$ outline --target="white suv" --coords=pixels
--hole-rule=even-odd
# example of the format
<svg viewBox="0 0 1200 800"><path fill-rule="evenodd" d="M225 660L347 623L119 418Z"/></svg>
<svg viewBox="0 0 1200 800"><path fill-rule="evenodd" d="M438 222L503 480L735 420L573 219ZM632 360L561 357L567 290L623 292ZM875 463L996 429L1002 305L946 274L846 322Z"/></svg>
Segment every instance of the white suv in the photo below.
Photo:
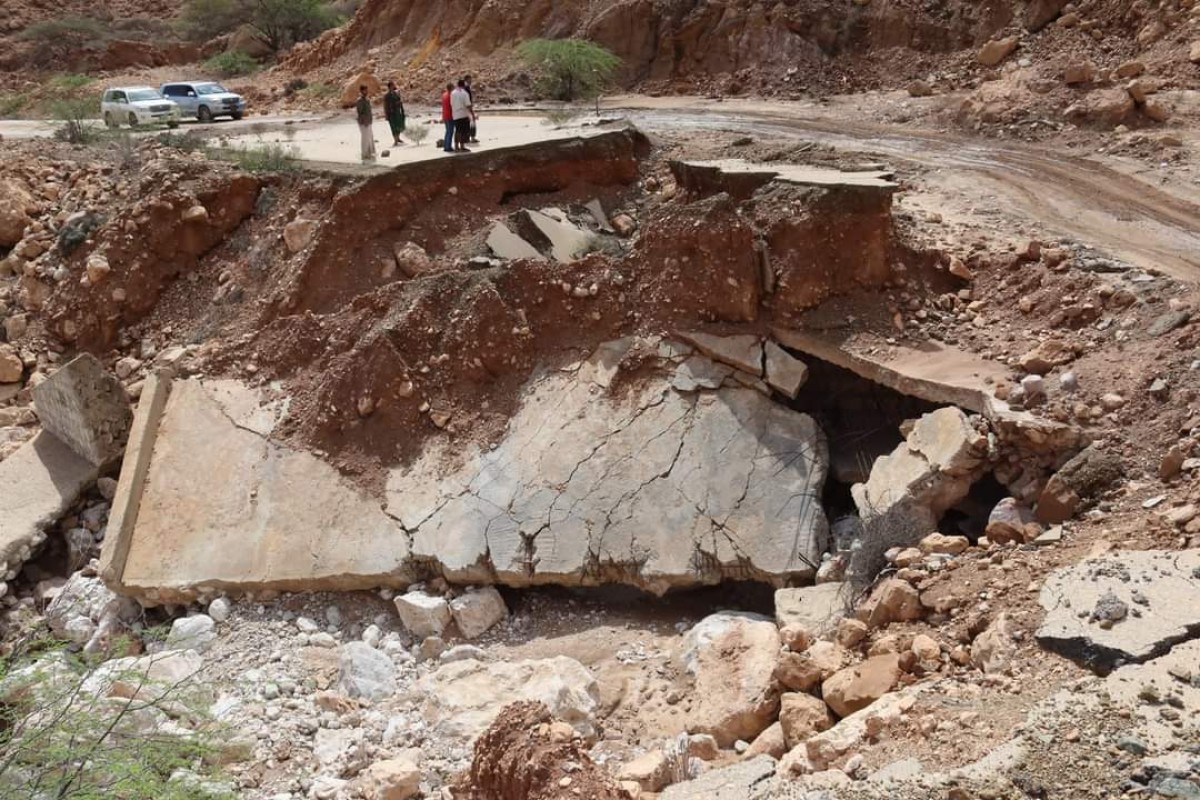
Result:
<svg viewBox="0 0 1200 800"><path fill-rule="evenodd" d="M164 123L171 128L177 127L180 119L180 111L177 105L160 94L158 90L147 86L136 87L113 87L106 90L101 100L101 110L104 123L110 128L117 128L126 123L132 127L156 123Z"/></svg>

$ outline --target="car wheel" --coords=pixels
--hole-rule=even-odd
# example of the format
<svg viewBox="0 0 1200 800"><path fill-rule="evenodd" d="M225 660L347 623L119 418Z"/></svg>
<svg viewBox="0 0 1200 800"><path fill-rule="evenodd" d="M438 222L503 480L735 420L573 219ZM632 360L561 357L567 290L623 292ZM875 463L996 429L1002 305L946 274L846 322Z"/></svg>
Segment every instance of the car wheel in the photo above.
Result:
<svg viewBox="0 0 1200 800"><path fill-rule="evenodd" d="M236 112L231 115L232 119L236 121L243 119L243 112Z"/></svg>
<svg viewBox="0 0 1200 800"><path fill-rule="evenodd" d="M208 107L203 105L199 107L197 115L199 121L206 123L210 122L214 119L212 113Z"/></svg>
<svg viewBox="0 0 1200 800"><path fill-rule="evenodd" d="M119 127L118 121L114 118L112 114L107 111L104 115L104 123L107 128L111 129L115 129Z"/></svg>
<svg viewBox="0 0 1200 800"><path fill-rule="evenodd" d="M166 126L170 129L177 129L179 126L179 122L175 121L168 121Z"/></svg>
<svg viewBox="0 0 1200 800"><path fill-rule="evenodd" d="M139 124L138 119L135 113L131 112L128 115L128 122L131 127L137 127Z"/></svg>

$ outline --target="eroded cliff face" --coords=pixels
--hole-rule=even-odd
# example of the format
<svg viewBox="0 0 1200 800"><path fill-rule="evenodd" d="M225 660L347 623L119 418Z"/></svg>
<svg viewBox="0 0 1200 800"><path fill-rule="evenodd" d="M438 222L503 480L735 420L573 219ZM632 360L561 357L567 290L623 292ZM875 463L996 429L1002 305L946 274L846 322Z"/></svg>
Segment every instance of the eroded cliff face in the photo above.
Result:
<svg viewBox="0 0 1200 800"><path fill-rule="evenodd" d="M901 47L921 53L940 53L975 46L1015 20L1033 29L1044 25L1062 10L1059 0L982 4L970 2L918 3L911 0L786 0L770 3L753 0L457 0L433 4L415 0L366 0L351 24L296 50L286 63L295 70L315 69L347 56L361 57L379 46L411 50L413 67L441 48L458 48L464 55L485 56L531 37L585 36L615 51L624 61L623 84L628 85L736 73L741 70L784 65L802 72L845 58Z"/></svg>

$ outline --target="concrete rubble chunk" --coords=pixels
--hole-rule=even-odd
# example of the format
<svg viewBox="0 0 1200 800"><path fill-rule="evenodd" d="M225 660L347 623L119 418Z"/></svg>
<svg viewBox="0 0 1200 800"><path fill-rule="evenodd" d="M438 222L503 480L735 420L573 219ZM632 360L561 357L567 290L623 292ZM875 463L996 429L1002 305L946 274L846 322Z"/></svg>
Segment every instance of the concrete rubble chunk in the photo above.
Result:
<svg viewBox="0 0 1200 800"><path fill-rule="evenodd" d="M607 233L613 233L615 232L612 226L600 200L598 199L593 199L586 204L586 208L593 218L601 231Z"/></svg>
<svg viewBox="0 0 1200 800"><path fill-rule="evenodd" d="M198 614L193 616L176 619L173 623L164 645L169 649L184 650L194 650L202 653L209 649L216 640L215 623L211 617L203 614Z"/></svg>
<svg viewBox="0 0 1200 800"><path fill-rule="evenodd" d="M473 660L465 660L443 665L418 683L417 690L424 699L421 711L426 722L445 736L466 743L472 741L490 725L503 708L515 702L528 701L544 703L554 717L570 725L584 737L595 735L595 719L600 707L599 688L591 672L576 660L563 656L548 659L483 663Z"/></svg>
<svg viewBox="0 0 1200 800"><path fill-rule="evenodd" d="M508 618L508 609L499 592L493 587L484 587L466 593L452 600L449 605L454 621L463 637L469 639L476 638Z"/></svg>
<svg viewBox="0 0 1200 800"><path fill-rule="evenodd" d="M754 796L755 789L771 779L775 772L775 760L768 755L762 755L733 765L710 770L694 780L676 784L668 787L659 795L660 800L742 800Z"/></svg>
<svg viewBox="0 0 1200 800"><path fill-rule="evenodd" d="M766 380L770 386L791 399L795 399L808 378L808 366L771 340L765 343Z"/></svg>
<svg viewBox="0 0 1200 800"><path fill-rule="evenodd" d="M508 226L501 222L497 222L492 227L486 242L488 247L497 258L509 260L524 260L545 261L546 259L535 247L512 231Z"/></svg>
<svg viewBox="0 0 1200 800"><path fill-rule="evenodd" d="M1053 573L1044 584L1038 600L1047 613L1036 635L1040 645L1080 662L1097 672L1105 673L1121 663L1142 662L1160 655L1177 643L1200 633L1200 550L1124 552L1117 556L1089 560Z"/></svg>
<svg viewBox="0 0 1200 800"><path fill-rule="evenodd" d="M413 558L435 560L451 583L497 583L506 585L628 583L660 594L673 586L705 585L749 570L771 581L810 579L827 539L828 525L819 501L827 465L827 443L813 419L780 406L752 390L725 388L696 395L666 391L667 382L653 378L615 400L569 374L551 373L534 379L500 443L487 450L433 445L413 464L393 470L387 485L387 512L412 535ZM462 465L447 475L446 462Z"/></svg>
<svg viewBox="0 0 1200 800"><path fill-rule="evenodd" d="M99 471L98 467L82 457L53 435L42 431L0 463L0 568L0 581L10 571L14 572L32 556L36 548L44 541L47 531L96 479Z"/></svg>
<svg viewBox="0 0 1200 800"><path fill-rule="evenodd" d="M81 456L97 466L103 466L120 458L132 423L133 415L129 399L117 378L106 370L94 356L83 354L69 362L33 389L34 406L44 429L56 436Z"/></svg>
<svg viewBox="0 0 1200 800"><path fill-rule="evenodd" d="M699 351L710 358L755 376L762 377L764 353L763 344L757 336L744 334L729 336L719 336L698 332L688 332L680 334L680 338L696 347Z"/></svg>
<svg viewBox="0 0 1200 800"><path fill-rule="evenodd" d="M840 619L845 615L851 592L846 583L834 582L805 587L780 589L775 591L775 616L778 626L782 629L792 625L799 625L815 637L835 629Z"/></svg>
<svg viewBox="0 0 1200 800"><path fill-rule="evenodd" d="M452 615L449 603L442 597L419 591L411 591L395 597L394 602L402 623L406 630L418 637L440 636L451 621Z"/></svg>

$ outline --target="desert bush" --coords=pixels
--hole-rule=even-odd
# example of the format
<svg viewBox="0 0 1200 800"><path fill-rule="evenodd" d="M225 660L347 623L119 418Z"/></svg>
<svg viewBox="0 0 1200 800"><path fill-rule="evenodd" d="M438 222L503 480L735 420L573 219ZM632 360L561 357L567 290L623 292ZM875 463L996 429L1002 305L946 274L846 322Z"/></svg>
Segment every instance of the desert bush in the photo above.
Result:
<svg viewBox="0 0 1200 800"><path fill-rule="evenodd" d="M195 152L204 150L206 146L205 138L197 132L189 130L182 133L172 132L166 132L159 134L156 138L160 144L187 152Z"/></svg>
<svg viewBox="0 0 1200 800"><path fill-rule="evenodd" d="M543 123L558 128L570 124L578 115L578 110L570 107L562 107L564 108L552 109L545 111Z"/></svg>
<svg viewBox="0 0 1200 800"><path fill-rule="evenodd" d="M210 800L233 797L219 786L220 773L196 773L199 764L216 761L221 732L211 720L195 689L197 676L188 676L175 685L160 684L148 677L148 668L126 669L73 656L60 647L39 648L40 652L22 647L0 659L0 795L7 800L97 800L102 797L129 800ZM156 720L186 717L192 727L184 734L162 732ZM107 687L119 680L128 690L123 698L111 697ZM179 779L190 774L191 782Z"/></svg>
<svg viewBox="0 0 1200 800"><path fill-rule="evenodd" d="M95 81L93 77L84 74L72 73L64 73L50 78L48 89L57 94L70 94L91 84Z"/></svg>
<svg viewBox="0 0 1200 800"><path fill-rule="evenodd" d="M50 116L65 123L55 133L55 138L74 144L85 144L93 141L97 138L100 128L92 122L98 114L98 105L93 98L68 98L54 101L50 106Z"/></svg>
<svg viewBox="0 0 1200 800"><path fill-rule="evenodd" d="M323 82L316 82L307 85L300 90L303 95L314 100L326 100L340 95L340 90L335 86L331 84Z"/></svg>
<svg viewBox="0 0 1200 800"><path fill-rule="evenodd" d="M414 123L406 127L405 136L418 145L425 141L430 134L430 128L428 124L420 123Z"/></svg>
<svg viewBox="0 0 1200 800"><path fill-rule="evenodd" d="M536 88L542 95L566 101L597 97L611 82L622 62L620 58L602 46L587 40L573 38L565 39L539 39L524 40L517 48L518 55L537 77Z"/></svg>
<svg viewBox="0 0 1200 800"><path fill-rule="evenodd" d="M291 172L299 169L299 153L294 146L272 143L265 143L254 145L237 145L209 150L210 156L232 161L245 171L252 172Z"/></svg>
<svg viewBox="0 0 1200 800"><path fill-rule="evenodd" d="M257 61L247 53L240 51L231 51L218 54L208 59L205 63L205 69L224 78L236 77L250 74L256 71L259 66Z"/></svg>

